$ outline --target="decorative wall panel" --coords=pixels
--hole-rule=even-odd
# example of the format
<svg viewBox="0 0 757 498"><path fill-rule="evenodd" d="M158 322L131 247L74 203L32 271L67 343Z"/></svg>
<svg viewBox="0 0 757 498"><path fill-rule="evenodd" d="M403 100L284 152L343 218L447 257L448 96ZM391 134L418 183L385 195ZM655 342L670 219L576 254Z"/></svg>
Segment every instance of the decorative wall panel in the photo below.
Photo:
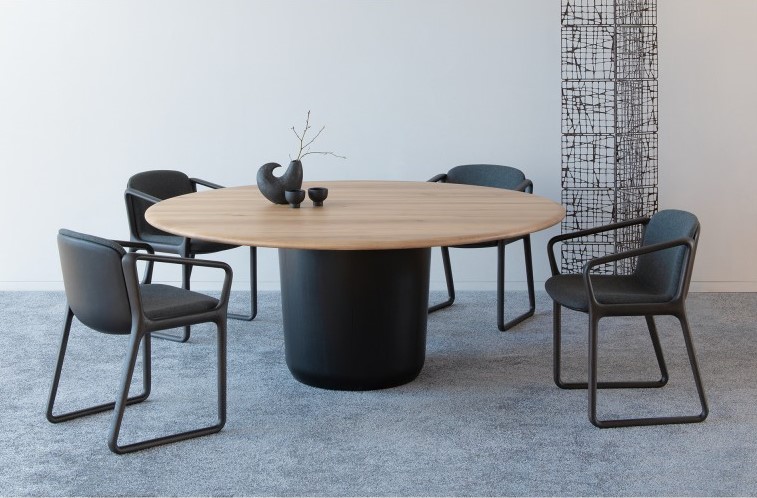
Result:
<svg viewBox="0 0 757 498"><path fill-rule="evenodd" d="M562 201L568 211L562 226L563 233L653 214L658 208L657 174L658 166L657 133L658 129L656 0L562 0ZM562 271L573 273L580 272L585 262L592 258L638 246L642 230L634 227L570 241L562 245ZM635 261L627 260L600 268L600 273L625 274L633 270Z"/></svg>

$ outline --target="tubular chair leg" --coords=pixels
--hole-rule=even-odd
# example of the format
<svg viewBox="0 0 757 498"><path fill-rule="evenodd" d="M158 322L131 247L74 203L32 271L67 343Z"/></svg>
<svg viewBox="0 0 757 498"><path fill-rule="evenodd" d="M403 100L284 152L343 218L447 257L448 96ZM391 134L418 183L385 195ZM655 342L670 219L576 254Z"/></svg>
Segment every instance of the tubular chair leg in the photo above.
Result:
<svg viewBox="0 0 757 498"><path fill-rule="evenodd" d="M535 297L531 251L530 236L523 237L526 268L529 303L529 310L523 314L516 317L506 323L504 321L504 290L505 268L505 241L499 241L497 248L498 252L497 297L497 323L499 331L506 331L528 318L534 315L535 309Z"/></svg>
<svg viewBox="0 0 757 498"><path fill-rule="evenodd" d="M52 414L57 394L73 318L73 313L68 307L66 315L55 371L50 391L46 413L46 418L52 423L57 423L113 409L116 406L114 402L106 403L70 412L57 415ZM149 337L146 337L143 342L143 392L136 396L125 399L125 404L133 404L146 400L150 394L151 386L151 381L150 344ZM139 348L139 343L137 343L137 352Z"/></svg>
<svg viewBox="0 0 757 498"><path fill-rule="evenodd" d="M663 387L668 382L668 373L660 343L656 328L652 316L645 316L660 371L661 379L654 381L623 381L597 382L597 389L630 388L656 388ZM583 382L564 382L561 378L561 307L556 301L553 305L553 379L556 385L563 389L587 389L590 384Z"/></svg>
<svg viewBox="0 0 757 498"><path fill-rule="evenodd" d="M251 296L251 310L250 314L232 313L227 314L228 318L238 320L251 321L257 316L257 256L256 247L252 246L250 248L250 274Z"/></svg>
<svg viewBox="0 0 757 498"><path fill-rule="evenodd" d="M688 356L696 386L702 410L699 416L691 417L697 422L703 421L707 417L709 410L703 385L700 374L694 345L691 336L689 325L685 311L684 310L678 318L681 325Z"/></svg>
<svg viewBox="0 0 757 498"><path fill-rule="evenodd" d="M168 340L170 341L184 343L190 339L191 331L191 326L185 326L181 335L175 335L163 332L157 332L151 334L153 338ZM192 270L192 265L182 265L182 288L190 291L190 282ZM194 257L194 254L181 254L181 257Z"/></svg>
<svg viewBox="0 0 757 498"><path fill-rule="evenodd" d="M535 311L535 290L533 268L530 235L526 235L523 239L527 281L529 301L529 316L533 315Z"/></svg>
<svg viewBox="0 0 757 498"><path fill-rule="evenodd" d="M561 307L557 302L553 302L553 379L555 384L562 389L578 389L582 387L578 384L574 383L566 383L562 381L561 376Z"/></svg>
<svg viewBox="0 0 757 498"><path fill-rule="evenodd" d="M674 416L601 420L597 416L597 391L598 387L597 376L597 339L599 318L590 317L589 350L589 421L598 428L610 428L636 426L694 423L703 421L707 417L708 409L694 351L685 315L679 317L683 331L684 338L702 409L700 415L688 416ZM655 327L651 325L650 332Z"/></svg>
<svg viewBox="0 0 757 498"><path fill-rule="evenodd" d="M648 328L660 371L660 378L658 382L650 387L662 387L667 384L669 377L657 329L652 315L646 315L645 318Z"/></svg>
<svg viewBox="0 0 757 498"><path fill-rule="evenodd" d="M118 445L118 439L127 403L127 397L137 355L140 336L149 337L150 333L146 334L138 330L134 330L130 339L129 352L124 364L119 393L109 435L108 446L114 453L121 454L133 452L164 444L171 443L218 432L224 427L226 419L226 348L227 344L225 320L220 320L217 324L217 355L218 419L216 423L210 426L124 445Z"/></svg>
<svg viewBox="0 0 757 498"><path fill-rule="evenodd" d="M439 310L450 306L454 303L455 297L455 292L449 253L449 248L442 246L441 250L448 296L447 300L429 307L428 309L428 313L432 313Z"/></svg>

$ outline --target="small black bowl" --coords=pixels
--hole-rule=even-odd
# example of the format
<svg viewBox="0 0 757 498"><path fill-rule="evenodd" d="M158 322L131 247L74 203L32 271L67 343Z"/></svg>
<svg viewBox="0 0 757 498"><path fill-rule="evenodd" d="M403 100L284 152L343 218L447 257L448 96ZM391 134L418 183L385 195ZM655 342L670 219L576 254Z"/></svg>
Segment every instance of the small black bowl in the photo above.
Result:
<svg viewBox="0 0 757 498"><path fill-rule="evenodd" d="M301 203L305 198L305 191L300 189L301 190L285 190L285 198L292 208L299 208Z"/></svg>
<svg viewBox="0 0 757 498"><path fill-rule="evenodd" d="M313 201L313 206L323 206L323 201L327 198L328 194L328 189L324 187L313 187L308 189L308 194L309 198Z"/></svg>

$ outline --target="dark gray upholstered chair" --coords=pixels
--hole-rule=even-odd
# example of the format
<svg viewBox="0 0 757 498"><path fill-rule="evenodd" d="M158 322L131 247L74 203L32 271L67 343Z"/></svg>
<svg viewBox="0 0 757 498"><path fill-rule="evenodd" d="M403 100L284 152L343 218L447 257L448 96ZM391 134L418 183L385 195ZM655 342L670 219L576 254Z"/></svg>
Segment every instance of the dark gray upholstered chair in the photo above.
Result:
<svg viewBox="0 0 757 498"><path fill-rule="evenodd" d="M556 385L564 389L588 389L590 423L600 428L701 422L707 417L708 407L699 371L686 313L685 303L694 262L700 228L697 218L692 213L676 210L663 210L648 218L641 218L553 237L548 244L548 255L553 276L545 284L546 290L554 302L554 328L553 373ZM602 420L597 418L597 390L607 388L656 388L664 386L669 379L654 319L654 315L673 315L680 323L702 410L699 415ZM599 320L612 316L644 316L661 373L660 380L623 382L599 382L597 378L597 357ZM585 265L582 274L559 274L553 248L557 242L636 225L643 225L643 239L639 248L593 259ZM561 306L589 314L589 333L588 382L564 382L561 378ZM601 265L638 257L636 268L632 275L592 275L592 270Z"/></svg>
<svg viewBox="0 0 757 498"><path fill-rule="evenodd" d="M226 317L232 274L230 267L226 263L155 255L149 245L140 243L112 241L63 229L58 233L58 244L67 301L67 306L62 337L46 412L47 420L55 423L114 409L108 444L114 453L126 453L218 432L224 427L226 418ZM151 391L151 334L155 331L212 321L217 326L217 393L218 417L216 423L206 427L124 445L117 444L126 405L146 401ZM57 415L53 411L72 323L74 317L89 328L108 334L129 335L129 344L123 367L116 401ZM226 273L220 299L171 286L147 282L139 284L136 265L140 261L182 264L222 269ZM143 393L132 397L127 397L141 343L143 350ZM150 254L126 253L124 247L146 250Z"/></svg>
<svg viewBox="0 0 757 498"><path fill-rule="evenodd" d="M498 247L497 279L497 323L500 331L507 330L534 314L535 308L535 300L530 235L516 238L485 243L451 246L458 248ZM451 169L445 174L438 174L428 181L484 186L533 193L533 183L519 170L513 167L487 164L473 164L457 166ZM505 323L504 318L504 282L505 260L505 246L522 239L524 248L529 304L529 310ZM453 304L455 297L455 293L448 247L441 247L441 251L448 294L448 299L429 308L429 313L445 308Z"/></svg>
<svg viewBox="0 0 757 498"><path fill-rule="evenodd" d="M192 258L199 254L207 254L235 248L236 246L178 236L162 231L150 225L145 219L145 211L152 205L162 200L181 195L196 192L198 184L214 189L223 188L219 185L196 178L190 178L180 171L166 170L153 170L136 174L129 179L125 193L125 197L131 240L150 244L156 251L175 254L187 258ZM250 247L251 312L247 315L234 313L229 313L229 318L249 321L255 318L257 311L257 259L255 247ZM186 342L190 337L190 327L185 327L183 335L178 337L165 334L153 334L157 338ZM192 265L184 265L182 275L182 288L189 290ZM152 275L152 265L148 264L147 274Z"/></svg>

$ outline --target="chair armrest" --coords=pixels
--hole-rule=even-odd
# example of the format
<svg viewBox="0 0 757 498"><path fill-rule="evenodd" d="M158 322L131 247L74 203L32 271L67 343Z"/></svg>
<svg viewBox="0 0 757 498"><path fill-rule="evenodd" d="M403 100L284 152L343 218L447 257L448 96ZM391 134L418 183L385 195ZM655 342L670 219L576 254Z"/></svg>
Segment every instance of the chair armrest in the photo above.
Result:
<svg viewBox="0 0 757 498"><path fill-rule="evenodd" d="M156 254L152 246L148 244L143 242L132 241L112 240L116 243L122 246L122 247L129 248L132 252L140 250L144 250L149 254ZM143 279L141 282L143 284L147 284L151 283L153 271L153 267L152 263L148 263L145 272Z"/></svg>
<svg viewBox="0 0 757 498"><path fill-rule="evenodd" d="M530 193L533 193L533 182L529 179L525 179L525 180L515 187L514 188L513 190Z"/></svg>
<svg viewBox="0 0 757 498"><path fill-rule="evenodd" d="M447 176L447 174L438 174L426 181L431 182L446 182Z"/></svg>
<svg viewBox="0 0 757 498"><path fill-rule="evenodd" d="M586 263L583 270L583 278L587 291L589 299L595 307L609 307L614 305L601 304L597 300L591 280L591 270L596 267L605 264L617 261L677 247L681 246L685 246L690 254L694 251L695 241L691 238L685 237L669 241L645 246L630 250L595 258ZM685 272L681 272L681 278L685 278ZM681 287L679 282L679 292Z"/></svg>
<svg viewBox="0 0 757 498"><path fill-rule="evenodd" d="M150 254L128 253L122 259L122 266L127 277L127 291L130 287L129 282L137 283L137 276L136 263L141 260L142 261L186 265L222 269L225 273L221 294L218 305L213 310L217 310L227 306L230 295L231 284L233 273L231 267L227 264L222 262L200 259L158 255ZM140 310L142 309L141 302L139 298L137 289L136 295L137 305ZM135 298L130 291L130 299Z"/></svg>
<svg viewBox="0 0 757 498"><path fill-rule="evenodd" d="M172 256L130 253L123 257L131 256L136 260L143 260L164 263L216 268L227 270L231 273L231 269L229 265L223 262L210 260Z"/></svg>
<svg viewBox="0 0 757 498"><path fill-rule="evenodd" d="M130 187L125 190L125 197L132 196L144 200L153 204L159 203L162 199L156 197Z"/></svg>
<svg viewBox="0 0 757 498"><path fill-rule="evenodd" d="M115 240L111 240L114 242L122 246L122 247L137 250L145 250L149 254L155 254L155 252L151 245L143 242L129 241Z"/></svg>
<svg viewBox="0 0 757 498"><path fill-rule="evenodd" d="M560 242L566 240L609 231L639 224L647 224L649 221L649 217L642 217L634 219L605 225L588 229L572 232L568 234L563 234L553 237L550 241Z"/></svg>
<svg viewBox="0 0 757 498"><path fill-rule="evenodd" d="M640 224L646 224L650 221L648 216L610 224L592 228L559 235L553 237L549 240L547 248L550 267L553 276L558 275L559 273L556 262L556 258L554 252L554 245L558 242L595 234Z"/></svg>
<svg viewBox="0 0 757 498"><path fill-rule="evenodd" d="M208 181L197 178L189 178L190 181L196 189L196 185L202 185L209 188L213 189L217 189L226 188L222 186Z"/></svg>

